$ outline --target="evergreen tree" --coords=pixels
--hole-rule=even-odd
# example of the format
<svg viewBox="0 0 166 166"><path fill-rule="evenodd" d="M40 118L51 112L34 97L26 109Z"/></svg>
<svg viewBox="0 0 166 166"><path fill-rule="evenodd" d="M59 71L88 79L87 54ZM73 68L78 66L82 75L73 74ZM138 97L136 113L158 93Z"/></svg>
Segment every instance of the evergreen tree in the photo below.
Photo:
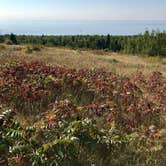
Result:
<svg viewBox="0 0 166 166"><path fill-rule="evenodd" d="M4 42L4 38L1 34L0 36L0 43L3 43Z"/></svg>
<svg viewBox="0 0 166 166"><path fill-rule="evenodd" d="M106 40L106 48L110 49L111 39L109 38L111 38L109 34L108 33Z"/></svg>
<svg viewBox="0 0 166 166"><path fill-rule="evenodd" d="M18 44L16 37L13 33L9 35L11 36L9 38L13 44Z"/></svg>

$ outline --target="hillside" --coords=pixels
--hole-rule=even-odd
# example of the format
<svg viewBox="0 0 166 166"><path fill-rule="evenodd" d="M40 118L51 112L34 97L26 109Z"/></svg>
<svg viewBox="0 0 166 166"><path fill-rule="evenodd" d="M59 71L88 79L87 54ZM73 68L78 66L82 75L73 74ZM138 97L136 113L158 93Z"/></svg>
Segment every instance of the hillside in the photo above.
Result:
<svg viewBox="0 0 166 166"><path fill-rule="evenodd" d="M159 57L146 57L120 54L96 50L75 50L63 48L13 45L1 45L0 48L0 165L15 166L13 165L38 166L107 166L111 165L115 166L122 165L128 166L133 165L138 166L143 165L151 166L155 165L160 166L164 166L166 162L165 154L166 152L166 116L166 59Z"/></svg>
<svg viewBox="0 0 166 166"><path fill-rule="evenodd" d="M28 46L24 46L18 45L14 46L6 45L1 45L0 48L0 61L1 63L14 61L17 60L38 61L42 61L43 63L48 64L63 66L72 69L70 68L77 69L94 69L92 68L102 69L105 71L113 72L117 74L124 75L130 75L135 72L140 71L144 73L146 75L154 71L158 71L161 72L165 77L166 75L166 58L162 57L151 57L136 55L130 55L111 52L107 52L102 50L88 50L72 49L56 47L41 47L41 49L39 45L40 51L33 51L27 54L27 50Z"/></svg>

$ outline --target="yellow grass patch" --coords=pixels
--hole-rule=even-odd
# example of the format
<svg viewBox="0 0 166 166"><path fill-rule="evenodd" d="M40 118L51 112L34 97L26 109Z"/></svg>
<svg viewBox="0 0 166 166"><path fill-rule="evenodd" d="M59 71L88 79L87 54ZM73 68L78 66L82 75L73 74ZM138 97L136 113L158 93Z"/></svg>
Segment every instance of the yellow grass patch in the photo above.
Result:
<svg viewBox="0 0 166 166"><path fill-rule="evenodd" d="M166 58L156 57L149 57L138 55L137 56L121 54L119 53L105 52L101 50L74 50L65 48L47 47L41 49L41 51L34 51L28 55L25 50L27 46L15 46L11 45L13 46L4 46L7 48L2 52L4 53L0 52L0 63L8 62L17 60L40 61L41 61L47 64L65 66L63 67L78 69L95 69L93 68L101 69L112 72L122 75L130 75L135 72L140 71L141 71L146 75L154 71L160 71L165 77L166 75Z"/></svg>

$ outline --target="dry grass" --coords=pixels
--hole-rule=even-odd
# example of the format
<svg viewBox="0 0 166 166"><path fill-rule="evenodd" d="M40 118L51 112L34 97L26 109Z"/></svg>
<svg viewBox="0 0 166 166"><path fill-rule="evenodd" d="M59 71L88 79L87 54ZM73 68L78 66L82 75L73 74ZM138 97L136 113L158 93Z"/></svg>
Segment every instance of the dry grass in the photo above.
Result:
<svg viewBox="0 0 166 166"><path fill-rule="evenodd" d="M102 68L104 70L109 71L122 75L131 75L131 73L133 73L137 71L141 71L146 75L152 72L153 71L160 71L165 77L166 75L166 58L154 57L147 57L127 55L101 51L102 50L87 51L75 50L64 48L44 48L40 51L38 52L34 52L31 54L25 54L26 46L5 46L6 49L0 50L0 63L15 61L16 60L41 61L48 64L54 65L58 65L63 66L68 68L85 69L89 69L96 68L100 69Z"/></svg>

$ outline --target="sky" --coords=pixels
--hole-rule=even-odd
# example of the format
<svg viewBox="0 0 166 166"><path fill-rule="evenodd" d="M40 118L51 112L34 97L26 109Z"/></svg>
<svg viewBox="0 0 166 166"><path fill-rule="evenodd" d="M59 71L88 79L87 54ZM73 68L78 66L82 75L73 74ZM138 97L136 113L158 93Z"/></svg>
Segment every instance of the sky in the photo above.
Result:
<svg viewBox="0 0 166 166"><path fill-rule="evenodd" d="M166 0L0 0L0 20L166 20Z"/></svg>

